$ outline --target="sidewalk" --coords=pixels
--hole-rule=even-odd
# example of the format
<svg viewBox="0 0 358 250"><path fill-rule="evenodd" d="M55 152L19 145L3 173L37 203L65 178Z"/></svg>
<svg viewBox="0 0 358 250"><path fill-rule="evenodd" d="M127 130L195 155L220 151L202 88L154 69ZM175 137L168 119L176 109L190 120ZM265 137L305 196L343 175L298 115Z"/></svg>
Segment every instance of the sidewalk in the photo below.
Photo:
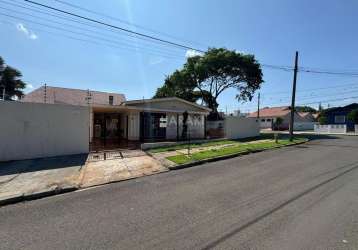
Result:
<svg viewBox="0 0 358 250"><path fill-rule="evenodd" d="M110 160L90 161L87 160L88 154L46 158L29 160L5 162L0 163L0 205L3 205L23 200L31 199L74 190L138 177L153 174L169 170L161 165L160 162L147 155L143 151L137 152L127 152L123 154L123 158Z"/></svg>
<svg viewBox="0 0 358 250"><path fill-rule="evenodd" d="M88 155L73 155L75 156L56 157L28 160L6 162L0 163L0 200L8 200L12 199L17 200L27 196L49 192L53 192L70 189L77 188L79 184L79 179L81 170L85 164Z"/></svg>

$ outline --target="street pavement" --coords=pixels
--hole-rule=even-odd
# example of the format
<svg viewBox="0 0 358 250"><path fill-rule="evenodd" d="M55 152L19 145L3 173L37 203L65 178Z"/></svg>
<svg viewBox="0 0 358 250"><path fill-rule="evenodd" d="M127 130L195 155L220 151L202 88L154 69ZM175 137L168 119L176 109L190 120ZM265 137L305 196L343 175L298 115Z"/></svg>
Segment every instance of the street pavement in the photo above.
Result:
<svg viewBox="0 0 358 250"><path fill-rule="evenodd" d="M358 137L348 136L324 136L305 144L267 151L184 169L89 189L0 208L0 249L207 249L358 249Z"/></svg>

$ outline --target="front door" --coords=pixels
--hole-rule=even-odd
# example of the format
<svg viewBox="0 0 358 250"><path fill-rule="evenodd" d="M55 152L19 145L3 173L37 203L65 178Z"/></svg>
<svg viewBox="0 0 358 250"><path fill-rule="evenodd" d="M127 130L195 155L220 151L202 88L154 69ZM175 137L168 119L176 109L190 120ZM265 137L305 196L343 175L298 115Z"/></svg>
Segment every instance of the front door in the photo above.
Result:
<svg viewBox="0 0 358 250"><path fill-rule="evenodd" d="M141 124L140 128L141 132L141 139L144 140L148 141L155 140L162 140L166 138L166 128L162 126L161 125L161 118L166 118L166 114L162 113L152 113L144 112L142 113L141 114Z"/></svg>
<svg viewBox="0 0 358 250"><path fill-rule="evenodd" d="M118 146L121 138L120 119L120 114L100 113L94 113L93 139L94 145L102 147L114 147Z"/></svg>

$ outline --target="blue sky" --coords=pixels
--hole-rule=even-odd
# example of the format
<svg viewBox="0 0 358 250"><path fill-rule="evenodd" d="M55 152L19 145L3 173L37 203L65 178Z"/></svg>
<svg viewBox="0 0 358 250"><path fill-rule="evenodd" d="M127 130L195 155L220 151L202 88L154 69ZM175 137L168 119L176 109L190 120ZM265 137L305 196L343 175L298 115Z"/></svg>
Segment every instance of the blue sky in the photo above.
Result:
<svg viewBox="0 0 358 250"><path fill-rule="evenodd" d="M246 0L170 0L120 0L94 1L75 0L67 1L85 8L118 18L120 21L100 16L64 5L54 0L36 0L38 2L74 12L120 26L205 50L209 47L224 47L255 55L259 62L266 64L293 66L294 54L297 49L300 54L299 62L300 66L326 70L358 72L358 34L357 30L358 16L358 2L354 0L340 1L336 0L316 1L303 0L299 1L281 0L270 1ZM19 7L33 8L50 14L49 10L33 7L21 0L0 0L0 54L8 64L21 70L25 81L35 88L47 83L49 85L125 93L127 99L149 98L153 96L157 87L162 85L165 77L183 65L187 51L169 46L156 45L142 40L129 37L124 33L113 33L100 26L92 27L62 19ZM317 108L319 101L326 106L343 105L358 100L358 77L303 73L298 74L298 88L297 103L301 104L308 103ZM264 83L261 90L263 106L289 104L293 73L263 67ZM250 103L238 103L235 99L236 90L227 90L219 99L221 109L231 111L238 108L245 112L256 108L256 100ZM38 23L52 26L47 27Z"/></svg>

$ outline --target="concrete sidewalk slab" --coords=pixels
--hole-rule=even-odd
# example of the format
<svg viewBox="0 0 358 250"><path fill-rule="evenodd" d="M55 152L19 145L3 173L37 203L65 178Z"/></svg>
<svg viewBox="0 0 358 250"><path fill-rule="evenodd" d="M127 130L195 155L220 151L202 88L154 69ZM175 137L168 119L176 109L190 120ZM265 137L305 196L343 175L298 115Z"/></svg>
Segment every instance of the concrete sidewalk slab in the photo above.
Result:
<svg viewBox="0 0 358 250"><path fill-rule="evenodd" d="M33 195L40 196L41 193L61 192L59 190L67 190L76 189L79 185L79 179L82 167L84 166L88 155L70 155L72 156L54 157L29 160L13 161L0 163L0 204L8 200L13 200L17 198L22 198Z"/></svg>
<svg viewBox="0 0 358 250"><path fill-rule="evenodd" d="M128 157L128 158L108 160L104 161L88 162L85 167L82 171L80 185L81 188L94 186L103 184L125 180L166 171L168 171L160 162L149 156L144 154L141 155Z"/></svg>
<svg viewBox="0 0 358 250"><path fill-rule="evenodd" d="M160 162L140 150L128 151L121 152L123 158L110 160L88 161L88 155L76 155L17 161L6 162L0 163L0 205L4 205L21 201L34 199L52 195L76 190L80 188L85 188L134 178L153 174L161 172L168 171Z"/></svg>

